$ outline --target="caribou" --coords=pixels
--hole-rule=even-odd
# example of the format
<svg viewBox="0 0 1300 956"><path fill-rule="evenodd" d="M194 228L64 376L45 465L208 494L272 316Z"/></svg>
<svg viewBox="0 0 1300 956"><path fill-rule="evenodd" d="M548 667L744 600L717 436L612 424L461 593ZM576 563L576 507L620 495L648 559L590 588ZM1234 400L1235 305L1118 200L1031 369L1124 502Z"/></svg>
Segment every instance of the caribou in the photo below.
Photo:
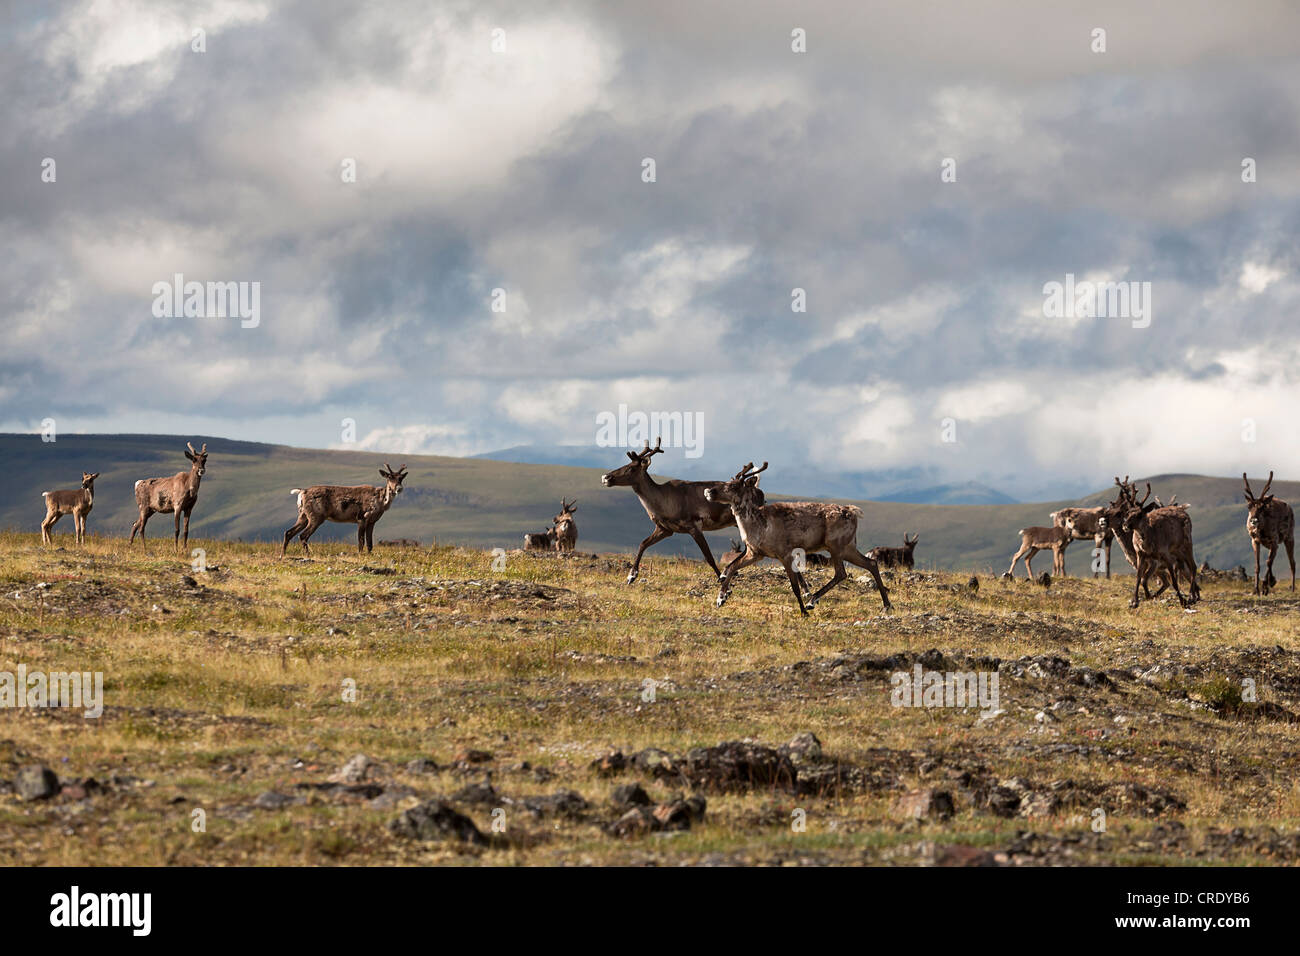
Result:
<svg viewBox="0 0 1300 956"><path fill-rule="evenodd" d="M630 463L602 476L601 481L604 487L628 486L632 488L654 525L654 531L641 542L626 580L629 585L637 579L642 556L647 548L675 534L688 534L693 538L711 569L721 580L721 574L704 535L704 531L715 531L736 525L735 519L727 505L708 499L705 493L710 489L722 487L723 482L687 481L673 479L657 482L649 475L649 464L654 455L662 453L661 436L652 450L647 440L641 453L626 451Z"/></svg>
<svg viewBox="0 0 1300 956"><path fill-rule="evenodd" d="M292 489L290 493L297 496L298 520L283 534L282 557L293 537L299 534L304 553L310 555L308 540L324 521L358 524L358 553L373 551L373 528L402 490L402 483L408 474L404 464L395 472L387 462L379 472L386 482L384 486L332 486L322 485Z"/></svg>
<svg viewBox="0 0 1300 956"><path fill-rule="evenodd" d="M1296 567L1294 552L1295 517L1292 506L1268 493L1274 476L1270 470L1268 481L1257 498L1253 493L1247 477L1244 472L1245 497L1248 504L1247 532L1250 536L1255 560L1255 594L1267 595L1269 589L1275 587L1277 582L1273 574L1273 564L1280 544L1285 546L1291 570L1291 590L1295 591ZM1263 582L1260 573L1260 557L1261 547L1267 548L1269 552Z"/></svg>
<svg viewBox="0 0 1300 956"><path fill-rule="evenodd" d="M1031 560L1040 551L1051 549L1053 553L1053 575L1064 576L1064 552L1073 537L1067 528L1060 526L1045 527L1037 526L1018 530L1021 537L1021 546L1012 557L1008 571L1003 575L1003 579L1013 579L1016 561L1022 558L1029 578L1033 579Z"/></svg>
<svg viewBox="0 0 1300 956"><path fill-rule="evenodd" d="M874 559L882 567L902 567L910 569L914 568L914 551L919 538L919 534L914 536L910 539L905 531L904 536L904 545L900 547L877 547L868 552L868 556Z"/></svg>
<svg viewBox="0 0 1300 956"><path fill-rule="evenodd" d="M576 509L576 500L570 503L562 497L562 511L553 518L554 550L559 551L571 551L575 549L578 535L576 525L572 517Z"/></svg>
<svg viewBox="0 0 1300 956"><path fill-rule="evenodd" d="M46 516L41 525L42 540L44 544L52 544L51 528L63 515L70 514L74 517L74 537L77 544L84 544L87 514L92 510L94 494L93 484L100 474L83 472L82 483L79 489L46 491L42 493L46 508Z"/></svg>
<svg viewBox="0 0 1300 956"><path fill-rule="evenodd" d="M1148 481L1145 496L1137 500L1135 487L1130 486L1122 490L1119 501L1121 508L1120 528L1123 533L1130 535L1136 559L1136 579L1130 607L1139 607L1139 590L1145 590L1149 600L1160 595L1171 583L1182 606L1187 607L1200 598L1200 589L1196 579L1197 567L1194 556L1191 521L1186 505L1159 506L1158 501L1150 501L1151 487ZM1167 574L1167 582L1152 596L1147 587L1148 578L1158 570ZM1190 583L1188 596L1184 596L1178 582L1178 571L1183 571Z"/></svg>
<svg viewBox="0 0 1300 956"><path fill-rule="evenodd" d="M888 593L875 560L859 552L856 546L857 525L862 510L854 506L817 502L775 502L768 505L759 486L759 475L769 466L766 461L756 471L751 461L729 481L708 488L703 492L708 501L726 505L733 515L745 546L745 553L731 562L721 574L716 606L722 607L728 598L738 571L766 556L780 561L785 569L801 614L807 615L823 595L846 578L845 560L865 569L872 575L886 611L891 609ZM801 573L802 558L809 553L828 550L834 570L833 578L805 602L804 595L809 589Z"/></svg>
<svg viewBox="0 0 1300 956"><path fill-rule="evenodd" d="M139 516L132 528L130 543L134 542L137 532L144 546L145 541L145 528L148 518L155 513L173 513L175 521L175 538L177 551L188 545L188 530L191 512L196 502L201 479L205 473L208 454L204 442L200 451L195 451L191 443L187 442L186 458L192 462L190 472L182 472L170 477L137 480L134 487ZM181 540L181 518L184 513L184 541Z"/></svg>

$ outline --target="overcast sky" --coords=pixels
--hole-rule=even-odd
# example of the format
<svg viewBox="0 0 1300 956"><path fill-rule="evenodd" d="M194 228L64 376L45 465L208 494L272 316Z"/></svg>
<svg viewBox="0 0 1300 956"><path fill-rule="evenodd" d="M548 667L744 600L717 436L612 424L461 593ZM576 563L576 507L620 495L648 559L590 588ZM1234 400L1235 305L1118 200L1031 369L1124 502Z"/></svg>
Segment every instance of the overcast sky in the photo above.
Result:
<svg viewBox="0 0 1300 956"><path fill-rule="evenodd" d="M341 445L343 418L355 419L358 446L388 453L472 454L517 444L595 443L597 414L619 408L703 414L705 459L727 474L749 459L858 471L915 468L926 483L981 480L1019 497L1057 497L1104 486L1118 472L1300 473L1300 282L1300 5L1285 2L1055 3L371 3L123 2L5 4L0 33L0 431L132 431L206 434L320 447ZM1122 317L1046 317L1043 286L1066 278L1152 283L1149 327ZM245 329L238 318L155 316L155 282L260 282L260 324ZM792 312L792 289L806 290L807 312ZM944 159L955 160L956 182L941 181Z"/></svg>

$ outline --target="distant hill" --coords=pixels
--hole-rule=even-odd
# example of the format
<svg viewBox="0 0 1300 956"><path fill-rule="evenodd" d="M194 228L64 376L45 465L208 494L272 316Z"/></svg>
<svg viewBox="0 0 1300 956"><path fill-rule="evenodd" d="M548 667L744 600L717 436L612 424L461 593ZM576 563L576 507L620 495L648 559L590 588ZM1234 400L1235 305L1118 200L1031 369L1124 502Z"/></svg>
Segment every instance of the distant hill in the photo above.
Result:
<svg viewBox="0 0 1300 956"><path fill-rule="evenodd" d="M886 502L923 503L953 505L970 505L1015 504L1017 500L1003 493L977 482L941 485L914 491L905 491L890 495L880 496L877 500Z"/></svg>
<svg viewBox="0 0 1300 956"><path fill-rule="evenodd" d="M90 533L127 535L135 516L133 486L136 479L173 474L186 468L185 440L207 441L211 457L190 528L195 537L278 541L297 513L290 489L316 483L378 483L377 470L387 457L395 467L399 456L364 452L303 449L203 436L61 434L55 443L43 443L37 435L1 434L0 439L0 527L36 532L44 514L41 491L76 486L82 469L101 472L89 525ZM513 463L480 458L407 456L407 489L376 528L375 540L403 538L487 548L520 546L523 532L547 528L562 496L577 498L581 550L632 552L651 527L649 521L630 489L601 487L602 468ZM855 501L865 512L859 527L859 545L901 544L904 532L919 533L918 564L930 568L1003 572L1018 544L1018 528L1050 524L1049 513L1068 504L1095 504L1110 498L1111 490L1103 490L1082 500L1033 503L923 504L904 501ZM1173 495L1192 505L1197 558L1222 568L1251 561L1240 479L1161 474L1151 479L1155 493L1167 500ZM775 498L782 491L811 496L800 487L799 472L772 470L764 484ZM1070 573L1085 573L1091 557L1086 542L1076 542L1066 554ZM693 542L681 535L658 544L651 553L697 555ZM324 526L314 540L356 540L353 526ZM157 515L148 524L152 539L171 538L171 516ZM1284 499L1300 503L1300 482L1274 481L1274 491ZM998 492L978 486L944 486L954 494ZM719 554L735 531L709 535ZM72 519L64 518L55 530L65 542ZM1050 569L1050 556L1041 555L1034 568ZM1115 548L1115 570L1130 571Z"/></svg>
<svg viewBox="0 0 1300 956"><path fill-rule="evenodd" d="M956 484L933 484L935 477L915 468L884 469L873 471L833 471L806 464L800 466L797 494L808 496L935 504L1012 504L1019 500L974 480ZM605 472L626 462L622 449L579 445L520 445L472 456L477 459L519 463L560 465L597 468ZM680 449L669 448L655 464L671 476L692 480L712 480L721 476L714 458L687 458ZM735 469L723 469L729 475Z"/></svg>

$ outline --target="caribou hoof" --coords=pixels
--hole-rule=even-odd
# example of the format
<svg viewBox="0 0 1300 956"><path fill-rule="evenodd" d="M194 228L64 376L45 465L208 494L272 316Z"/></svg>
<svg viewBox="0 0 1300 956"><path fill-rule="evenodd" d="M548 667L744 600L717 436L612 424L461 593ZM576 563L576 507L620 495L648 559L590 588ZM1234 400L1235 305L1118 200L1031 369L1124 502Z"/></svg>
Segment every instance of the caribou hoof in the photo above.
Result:
<svg viewBox="0 0 1300 956"><path fill-rule="evenodd" d="M627 584L630 585L636 580L638 576L638 572L635 570L629 572L626 581Z"/></svg>
<svg viewBox="0 0 1300 956"><path fill-rule="evenodd" d="M728 596L720 594L717 598L715 603L717 607L721 608L726 602Z"/></svg>
<svg viewBox="0 0 1300 956"><path fill-rule="evenodd" d="M1130 600L1129 604L1129 608L1136 609L1139 605L1138 599L1135 598Z"/></svg>

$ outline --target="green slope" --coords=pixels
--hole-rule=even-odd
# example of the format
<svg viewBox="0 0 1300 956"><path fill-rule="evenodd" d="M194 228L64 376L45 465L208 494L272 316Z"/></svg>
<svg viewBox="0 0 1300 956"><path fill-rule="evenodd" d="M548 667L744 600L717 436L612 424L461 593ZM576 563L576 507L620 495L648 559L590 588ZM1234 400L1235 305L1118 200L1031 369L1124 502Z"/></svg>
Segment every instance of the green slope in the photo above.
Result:
<svg viewBox="0 0 1300 956"><path fill-rule="evenodd" d="M410 472L404 493L376 528L376 540L398 538L484 547L519 547L523 532L547 528L562 496L579 499L578 520L581 550L630 552L649 531L649 522L631 490L602 488L599 469L426 456L405 457ZM136 479L175 473L188 465L183 455L186 437L147 435L64 435L50 444L33 435L0 435L0 528L36 531L44 514L41 491L76 486L82 469L101 472L89 532L125 536L135 518L133 487ZM194 442L207 441L210 458L190 530L195 537L275 541L294 521L296 508L289 489L319 483L379 483L377 470L387 457L396 467L399 456L346 451L302 449L194 435ZM1018 543L1018 528L1050 524L1049 513L1073 501L1003 505L927 505L893 502L858 502L865 514L858 533L861 547L900 543L904 531L919 533L918 563L930 568L1003 572ZM1251 562L1240 479L1171 475L1151 478L1156 494L1191 504L1198 558L1222 568ZM798 471L783 474L775 466L765 484L773 493L798 491ZM1077 541L1066 554L1071 574L1087 571L1090 547ZM699 554L689 540L680 535L656 546L656 553ZM356 540L352 526L326 525L313 540ZM153 538L171 537L171 516L153 516L148 527ZM1300 501L1300 483L1276 481L1273 490L1285 500ZM1111 496L1104 490L1080 503L1091 505ZM709 537L724 551L728 535L720 532ZM1050 570L1050 556L1041 554L1034 568ZM67 536L72 520L64 518L55 533ZM1116 571L1129 571L1116 547ZM611 454L610 467L618 466L621 454Z"/></svg>

